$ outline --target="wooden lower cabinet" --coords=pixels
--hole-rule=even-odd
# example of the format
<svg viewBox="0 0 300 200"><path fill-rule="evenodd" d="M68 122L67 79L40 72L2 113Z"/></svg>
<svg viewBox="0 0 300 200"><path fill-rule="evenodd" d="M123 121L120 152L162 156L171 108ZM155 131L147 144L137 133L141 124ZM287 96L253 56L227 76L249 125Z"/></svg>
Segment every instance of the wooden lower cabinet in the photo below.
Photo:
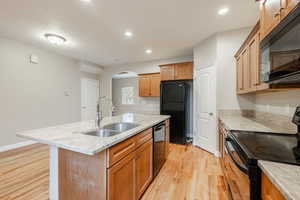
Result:
<svg viewBox="0 0 300 200"><path fill-rule="evenodd" d="M136 171L135 166L135 155L136 154L132 153L126 157L115 165L112 168L108 169L108 199L111 200L132 200L136 199L135 184L136 186L135 179L135 175Z"/></svg>
<svg viewBox="0 0 300 200"><path fill-rule="evenodd" d="M153 178L153 141L151 137L150 139L143 144L124 158L108 169L108 200L136 200L140 199L142 195L150 184Z"/></svg>
<svg viewBox="0 0 300 200"><path fill-rule="evenodd" d="M285 198L272 182L269 179L263 172L262 175L262 200L286 200Z"/></svg>
<svg viewBox="0 0 300 200"><path fill-rule="evenodd" d="M148 142L143 145L137 150L135 160L135 177L136 191L136 195L137 199L139 199L147 188L150 183L151 183L153 176L153 158L152 154L153 148L153 140L149 140Z"/></svg>

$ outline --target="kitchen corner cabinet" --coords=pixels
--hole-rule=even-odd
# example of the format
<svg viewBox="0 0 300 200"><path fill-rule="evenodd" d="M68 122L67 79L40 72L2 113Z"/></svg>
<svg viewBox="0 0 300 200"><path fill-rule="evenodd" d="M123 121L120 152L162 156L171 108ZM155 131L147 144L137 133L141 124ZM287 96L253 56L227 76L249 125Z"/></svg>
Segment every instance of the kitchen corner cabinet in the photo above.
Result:
<svg viewBox="0 0 300 200"><path fill-rule="evenodd" d="M178 80L192 80L193 78L193 62L185 62L183 63L170 64L164 65L160 65L161 81Z"/></svg>
<svg viewBox="0 0 300 200"><path fill-rule="evenodd" d="M262 183L261 196L262 200L286 200L286 199L276 187L263 172L262 175Z"/></svg>
<svg viewBox="0 0 300 200"><path fill-rule="evenodd" d="M261 35L261 39L265 38L281 21L282 20L296 7L299 2L299 0L263 0L260 6L260 21L261 31L260 29Z"/></svg>
<svg viewBox="0 0 300 200"><path fill-rule="evenodd" d="M159 97L160 95L160 81L161 83L160 73L153 73L149 74L140 74L139 77L139 96L144 97Z"/></svg>

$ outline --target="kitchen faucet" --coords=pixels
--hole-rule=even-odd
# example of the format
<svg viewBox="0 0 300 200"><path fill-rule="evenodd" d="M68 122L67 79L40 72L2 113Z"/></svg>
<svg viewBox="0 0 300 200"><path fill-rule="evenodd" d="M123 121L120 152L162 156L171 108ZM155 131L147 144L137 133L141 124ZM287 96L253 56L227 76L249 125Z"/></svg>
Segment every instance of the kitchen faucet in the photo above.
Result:
<svg viewBox="0 0 300 200"><path fill-rule="evenodd" d="M102 111L100 109L100 102L104 99L106 98L104 97L99 97L97 104L97 111L95 123L96 123L96 128L99 129L100 129L100 124L103 119Z"/></svg>

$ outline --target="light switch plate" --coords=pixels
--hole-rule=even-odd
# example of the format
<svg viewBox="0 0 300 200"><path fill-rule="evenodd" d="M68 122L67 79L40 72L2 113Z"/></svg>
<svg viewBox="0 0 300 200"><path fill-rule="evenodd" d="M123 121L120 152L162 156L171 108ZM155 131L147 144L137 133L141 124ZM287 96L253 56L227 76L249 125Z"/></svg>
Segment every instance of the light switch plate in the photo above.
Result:
<svg viewBox="0 0 300 200"><path fill-rule="evenodd" d="M37 56L33 54L31 55L30 56L30 63L37 64L38 64L39 60Z"/></svg>

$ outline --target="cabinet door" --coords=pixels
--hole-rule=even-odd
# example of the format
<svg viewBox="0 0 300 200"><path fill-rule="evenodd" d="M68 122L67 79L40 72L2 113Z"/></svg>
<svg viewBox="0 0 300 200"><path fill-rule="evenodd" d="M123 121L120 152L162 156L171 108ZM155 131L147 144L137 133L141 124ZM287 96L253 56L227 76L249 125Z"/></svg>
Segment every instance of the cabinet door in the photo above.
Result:
<svg viewBox="0 0 300 200"><path fill-rule="evenodd" d="M265 0L262 4L261 2L260 13L260 19L261 27L262 39L267 35L273 30L275 26L279 24L281 16L280 15L282 9L281 6L281 0Z"/></svg>
<svg viewBox="0 0 300 200"><path fill-rule="evenodd" d="M156 75L151 76L150 91L150 96L155 97L159 97L160 95L160 83L161 81L160 74Z"/></svg>
<svg viewBox="0 0 300 200"><path fill-rule="evenodd" d="M135 160L136 180L136 196L138 200L147 188L151 182L153 177L153 164L152 166L153 158L153 141L152 139L147 142L137 149L136 154ZM124 183L123 188L125 184Z"/></svg>
<svg viewBox="0 0 300 200"><path fill-rule="evenodd" d="M247 48L243 51L242 55L242 59L243 73L243 92L245 92L245 93L250 91L250 78L251 80L250 74L249 57L249 49Z"/></svg>
<svg viewBox="0 0 300 200"><path fill-rule="evenodd" d="M175 64L175 80L192 80L193 78L193 63L189 62L185 63L181 63Z"/></svg>
<svg viewBox="0 0 300 200"><path fill-rule="evenodd" d="M239 56L237 59L237 90L238 94L242 93L243 89L243 69L242 60L242 56Z"/></svg>
<svg viewBox="0 0 300 200"><path fill-rule="evenodd" d="M281 20L289 14L297 5L300 1L298 0L282 0L281 4L282 6L281 16Z"/></svg>
<svg viewBox="0 0 300 200"><path fill-rule="evenodd" d="M250 91L255 91L256 89L256 87L259 83L259 76L260 72L259 63L259 38L257 34L250 42L249 45L249 60L250 78Z"/></svg>
<svg viewBox="0 0 300 200"><path fill-rule="evenodd" d="M150 77L140 77L139 80L139 96L144 97L150 96Z"/></svg>
<svg viewBox="0 0 300 200"><path fill-rule="evenodd" d="M173 80L176 78L174 77L175 73L174 75L175 70L174 65L165 65L160 67L161 79L163 81L169 80Z"/></svg>
<svg viewBox="0 0 300 200"><path fill-rule="evenodd" d="M135 184L136 186L135 179L135 152L133 152L119 162L115 164L112 168L108 169L108 199L111 200L134 200L136 199Z"/></svg>

